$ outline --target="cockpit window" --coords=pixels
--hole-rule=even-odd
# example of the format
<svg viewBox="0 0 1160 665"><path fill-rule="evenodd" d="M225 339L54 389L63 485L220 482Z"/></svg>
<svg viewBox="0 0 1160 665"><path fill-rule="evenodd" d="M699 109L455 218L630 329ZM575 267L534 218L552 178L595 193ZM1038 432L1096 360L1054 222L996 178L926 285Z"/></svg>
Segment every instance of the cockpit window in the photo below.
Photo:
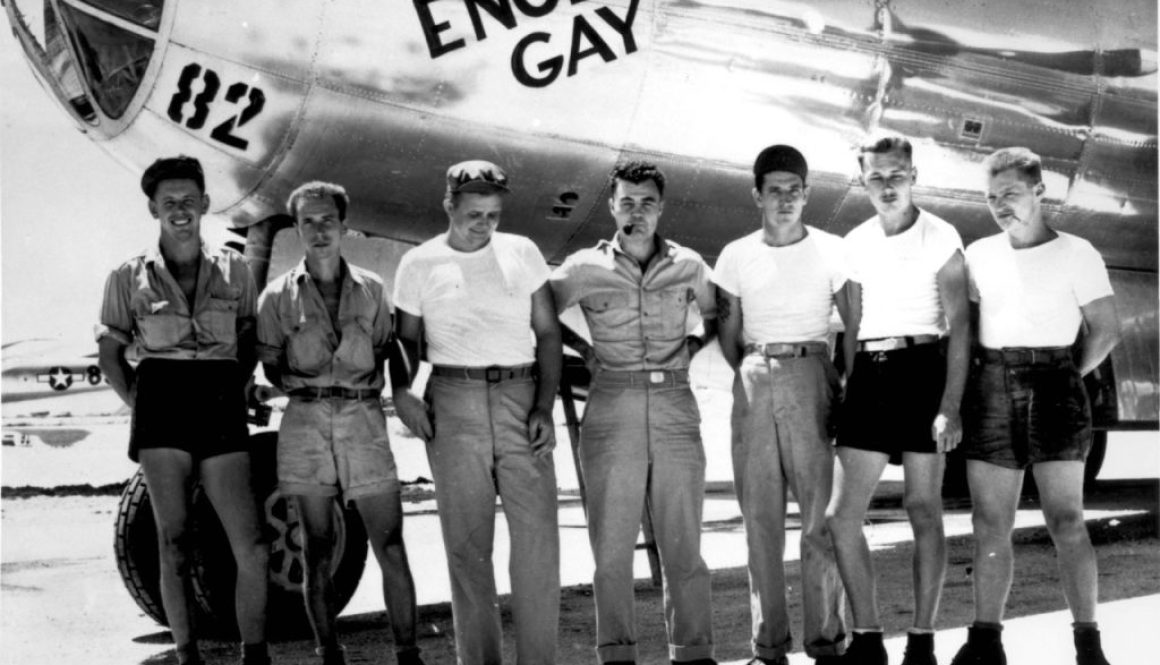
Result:
<svg viewBox="0 0 1160 665"><path fill-rule="evenodd" d="M157 30L159 26L164 0L83 0L84 3L151 30Z"/></svg>
<svg viewBox="0 0 1160 665"><path fill-rule="evenodd" d="M141 83L154 47L155 41L79 10L61 1L59 5L62 18L80 65L81 71L98 105L107 116L116 120L123 114ZM93 5L131 5L151 3L117 3L107 0L103 2L89 2Z"/></svg>

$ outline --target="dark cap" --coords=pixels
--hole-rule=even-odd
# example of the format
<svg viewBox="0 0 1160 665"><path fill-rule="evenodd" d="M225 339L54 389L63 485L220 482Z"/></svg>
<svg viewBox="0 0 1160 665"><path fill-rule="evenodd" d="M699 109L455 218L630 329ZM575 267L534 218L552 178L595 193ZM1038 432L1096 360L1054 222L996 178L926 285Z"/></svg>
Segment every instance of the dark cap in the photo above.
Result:
<svg viewBox="0 0 1160 665"><path fill-rule="evenodd" d="M482 193L487 194L501 192L510 192L507 176L500 167L490 162L482 160L470 160L455 164L449 168L446 175L447 183L447 190L449 194L463 193Z"/></svg>
<svg viewBox="0 0 1160 665"><path fill-rule="evenodd" d="M804 184L808 174L808 165L803 155L796 149L790 146L781 144L768 147L761 151L755 160L753 169L756 185L760 188L762 179L765 174L776 171L793 173L799 176Z"/></svg>

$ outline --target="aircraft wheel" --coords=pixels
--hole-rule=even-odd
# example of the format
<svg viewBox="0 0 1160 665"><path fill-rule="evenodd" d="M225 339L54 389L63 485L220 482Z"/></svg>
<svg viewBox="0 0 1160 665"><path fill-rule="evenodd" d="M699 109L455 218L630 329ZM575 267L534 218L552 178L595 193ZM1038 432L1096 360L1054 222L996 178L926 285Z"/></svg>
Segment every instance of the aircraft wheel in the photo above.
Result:
<svg viewBox="0 0 1160 665"><path fill-rule="evenodd" d="M253 482L255 491L263 499L261 507L265 518L265 536L270 545L268 580L267 624L269 631L290 634L309 630L302 590L304 576L303 535L294 503L285 499L277 488L275 461L277 432L263 432L251 437ZM236 630L234 603L234 588L236 569L225 533L207 498L195 495L195 512L198 531L195 537L199 545L194 555L193 582L195 596L203 613L220 632L232 635ZM357 511L345 508L337 500L333 504L336 534L331 569L340 610L347 604L357 588L368 554L367 536Z"/></svg>
<svg viewBox="0 0 1160 665"><path fill-rule="evenodd" d="M129 481L122 493L115 524L115 557L122 580L136 604L146 615L163 625L167 624L160 594L156 527L153 519L150 499L142 471L138 469Z"/></svg>
<svg viewBox="0 0 1160 665"><path fill-rule="evenodd" d="M267 622L270 632L293 634L309 627L301 589L303 577L302 538L300 523L293 505L277 491L274 462L277 433L267 432L252 436L252 466L255 491L264 498L265 536L271 544L269 574ZM148 490L139 468L123 491L115 525L115 554L123 583L141 610L161 625L167 625L160 594L157 537ZM201 625L226 635L236 635L234 596L236 569L224 530L202 488L198 484L193 492L193 588ZM356 591L367 557L367 536L356 510L343 508L336 500L334 504L336 528L333 574L340 611Z"/></svg>

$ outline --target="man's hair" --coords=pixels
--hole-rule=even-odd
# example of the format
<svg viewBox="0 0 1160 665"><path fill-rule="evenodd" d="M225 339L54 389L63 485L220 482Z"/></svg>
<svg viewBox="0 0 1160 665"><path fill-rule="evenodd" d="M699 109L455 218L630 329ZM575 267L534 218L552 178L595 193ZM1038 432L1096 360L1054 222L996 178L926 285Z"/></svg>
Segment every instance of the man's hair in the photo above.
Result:
<svg viewBox="0 0 1160 665"><path fill-rule="evenodd" d="M653 163L636 160L619 163L609 172L609 186L610 192L615 193L617 180L622 180L634 184L639 184L651 179L655 184L661 197L664 195L665 183L665 177L662 171Z"/></svg>
<svg viewBox="0 0 1160 665"><path fill-rule="evenodd" d="M1006 170L1014 169L1033 186L1042 182L1042 162L1040 156L1025 147L1011 147L998 150L987 157L984 163L989 177L993 177Z"/></svg>
<svg viewBox="0 0 1160 665"><path fill-rule="evenodd" d="M804 187L808 174L808 165L803 155L796 149L787 145L773 145L762 150L756 158L753 167L753 172L755 183L755 188L760 192L763 186L764 176L768 173L779 171L793 173L799 176Z"/></svg>
<svg viewBox="0 0 1160 665"><path fill-rule="evenodd" d="M168 180L193 180L203 195L205 191L205 182L203 169L199 161L195 158L184 155L179 155L175 157L160 158L155 161L146 169L141 178L140 184L142 190L150 200L152 200L161 181Z"/></svg>
<svg viewBox="0 0 1160 665"><path fill-rule="evenodd" d="M297 210L302 198L324 198L328 196L332 198L337 209L340 221L345 221L347 208L349 204L349 197L344 187L337 184L320 181L311 181L297 187L289 196L286 203L287 210L297 223Z"/></svg>
<svg viewBox="0 0 1160 665"><path fill-rule="evenodd" d="M909 140L904 136L893 133L885 134L874 134L864 139L858 146L858 161L860 168L864 168L864 157L866 153L883 154L899 151L913 164L913 149Z"/></svg>

